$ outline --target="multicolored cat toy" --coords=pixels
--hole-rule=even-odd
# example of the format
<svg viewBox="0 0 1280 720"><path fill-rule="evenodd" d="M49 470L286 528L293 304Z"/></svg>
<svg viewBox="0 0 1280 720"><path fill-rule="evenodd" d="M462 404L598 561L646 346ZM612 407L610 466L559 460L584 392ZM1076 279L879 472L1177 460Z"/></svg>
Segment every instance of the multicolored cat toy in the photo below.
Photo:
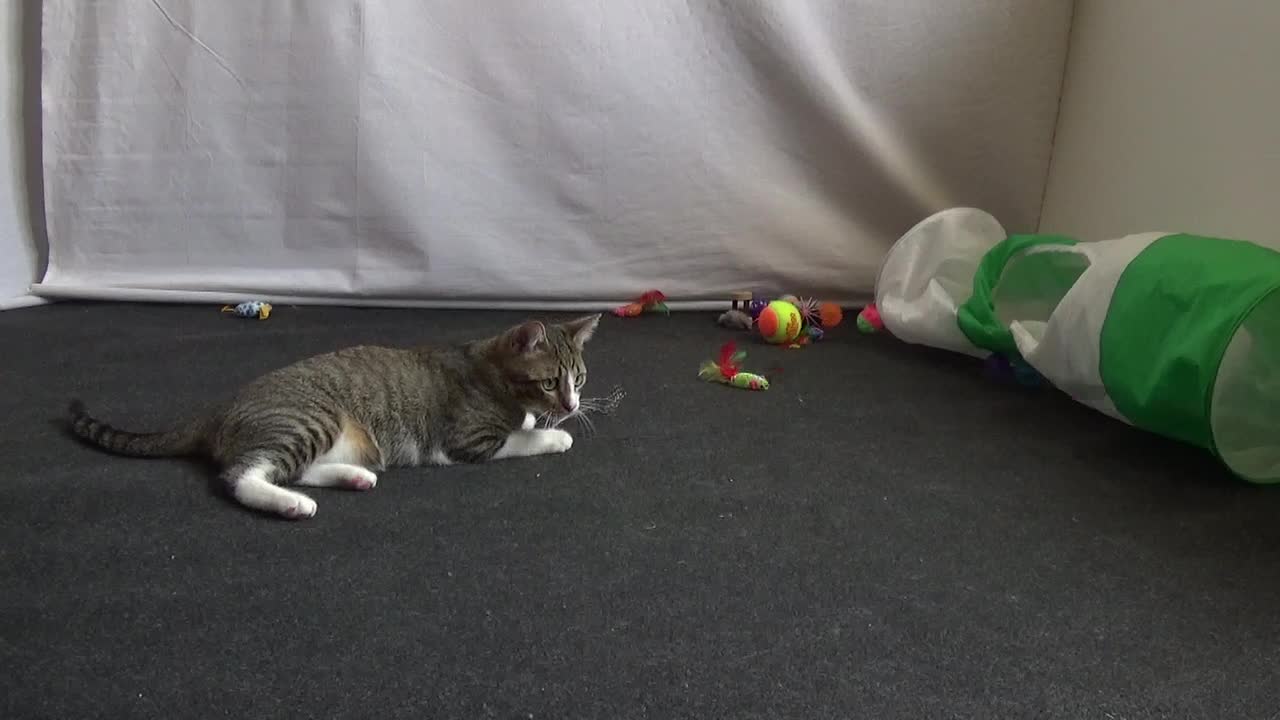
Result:
<svg viewBox="0 0 1280 720"><path fill-rule="evenodd" d="M827 332L841 323L843 316L842 308L836 303L818 301L811 298L802 298L792 295L786 295L776 300L752 299L746 306L745 312L732 310L720 317L721 325L732 327L755 328L767 343L796 348L821 340Z"/></svg>
<svg viewBox="0 0 1280 720"><path fill-rule="evenodd" d="M745 351L737 351L734 342L727 342L721 347L719 361L707 360L701 367L698 374L700 379L710 382L716 382L744 389L755 390L766 390L770 387L768 378L762 375L740 371L741 362L747 357Z"/></svg>
<svg viewBox="0 0 1280 720"><path fill-rule="evenodd" d="M270 315L272 308L270 303L259 301L247 301L234 306L227 305L222 308L222 313L229 313L242 318L255 318L261 320L266 320Z"/></svg>
<svg viewBox="0 0 1280 720"><path fill-rule="evenodd" d="M613 314L622 317L635 317L645 313L658 313L669 314L669 310L665 302L666 298L665 294L658 290L650 290L642 295L632 302L614 309Z"/></svg>

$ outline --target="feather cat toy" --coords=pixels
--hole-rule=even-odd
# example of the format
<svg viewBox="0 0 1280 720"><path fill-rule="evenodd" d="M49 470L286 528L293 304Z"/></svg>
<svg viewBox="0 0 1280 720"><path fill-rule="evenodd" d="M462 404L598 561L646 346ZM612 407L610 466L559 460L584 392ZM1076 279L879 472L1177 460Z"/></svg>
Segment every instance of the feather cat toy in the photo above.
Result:
<svg viewBox="0 0 1280 720"><path fill-rule="evenodd" d="M768 378L762 375L740 371L741 364L746 356L745 351L737 351L734 342L727 342L721 348L719 361L707 360L701 367L699 371L699 378L709 382L716 382L750 390L766 390L770 387Z"/></svg>
<svg viewBox="0 0 1280 720"><path fill-rule="evenodd" d="M613 313L620 317L635 317L645 313L658 313L669 314L669 310L665 303L666 297L660 290L650 290L642 295L632 302L614 309Z"/></svg>

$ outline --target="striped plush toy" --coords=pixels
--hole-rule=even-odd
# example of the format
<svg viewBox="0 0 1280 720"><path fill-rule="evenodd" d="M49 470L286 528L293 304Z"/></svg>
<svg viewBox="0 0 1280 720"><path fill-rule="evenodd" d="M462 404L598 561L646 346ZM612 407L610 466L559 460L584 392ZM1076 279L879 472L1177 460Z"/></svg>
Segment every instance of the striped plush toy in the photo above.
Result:
<svg viewBox="0 0 1280 720"><path fill-rule="evenodd" d="M267 319L271 313L272 307L270 303L259 301L246 301L233 306L228 305L222 308L222 313L229 313L242 318L255 318L261 320Z"/></svg>

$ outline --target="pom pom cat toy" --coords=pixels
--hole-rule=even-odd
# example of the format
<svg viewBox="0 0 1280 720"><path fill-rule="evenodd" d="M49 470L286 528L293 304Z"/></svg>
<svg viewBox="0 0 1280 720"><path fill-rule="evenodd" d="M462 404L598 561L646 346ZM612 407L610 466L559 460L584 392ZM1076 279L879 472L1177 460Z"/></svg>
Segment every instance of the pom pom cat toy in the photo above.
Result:
<svg viewBox="0 0 1280 720"><path fill-rule="evenodd" d="M884 324L874 303L862 309L858 315L856 321L857 326L860 332L864 334L874 334L884 329Z"/></svg>

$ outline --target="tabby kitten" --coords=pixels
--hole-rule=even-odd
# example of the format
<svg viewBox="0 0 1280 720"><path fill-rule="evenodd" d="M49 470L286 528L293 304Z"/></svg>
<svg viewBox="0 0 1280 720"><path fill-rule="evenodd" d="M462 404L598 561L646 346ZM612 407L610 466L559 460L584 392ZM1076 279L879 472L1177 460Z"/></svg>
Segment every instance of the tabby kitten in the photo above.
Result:
<svg viewBox="0 0 1280 720"><path fill-rule="evenodd" d="M598 326L599 314L556 325L529 321L493 337L452 346L405 349L373 346L355 347L309 358L269 373L246 385L228 405L167 432L136 433L117 430L87 414L79 400L71 403L72 427L80 438L109 452L132 457L201 456L215 460L231 496L246 507L292 519L312 518L318 507L311 498L282 484L367 490L376 486L377 472L389 466L464 463L565 452L574 441L564 429L535 429L535 418L546 416L555 424L578 411L580 393L587 376L582 350Z"/></svg>

